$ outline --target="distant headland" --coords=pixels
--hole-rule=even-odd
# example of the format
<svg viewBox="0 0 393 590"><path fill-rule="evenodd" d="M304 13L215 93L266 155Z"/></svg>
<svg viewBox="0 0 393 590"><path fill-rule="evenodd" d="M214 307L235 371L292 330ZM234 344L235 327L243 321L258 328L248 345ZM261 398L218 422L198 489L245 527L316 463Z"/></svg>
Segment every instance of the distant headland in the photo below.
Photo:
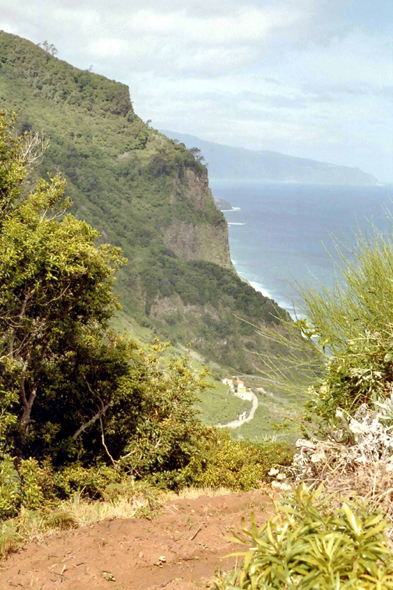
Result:
<svg viewBox="0 0 393 590"><path fill-rule="evenodd" d="M380 182L372 175L364 172L358 168L340 166L308 159L295 157L271 151L256 151L214 143L191 135L165 130L161 130L167 137L183 142L188 149L195 147L201 150L201 154L208 164L210 180L238 180L257 181L269 183L273 182L301 184L364 185L376 185Z"/></svg>

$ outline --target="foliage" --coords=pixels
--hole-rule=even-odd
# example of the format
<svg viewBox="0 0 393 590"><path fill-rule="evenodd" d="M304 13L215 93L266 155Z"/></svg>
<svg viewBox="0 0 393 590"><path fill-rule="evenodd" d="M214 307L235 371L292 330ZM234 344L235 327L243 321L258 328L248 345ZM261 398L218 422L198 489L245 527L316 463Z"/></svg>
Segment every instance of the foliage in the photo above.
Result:
<svg viewBox="0 0 393 590"><path fill-rule="evenodd" d="M122 262L119 250L104 246L95 249L94 241L99 234L83 222L77 221L69 214L59 221L54 213L52 217L47 217L47 211L54 208L61 199L63 187L61 180L54 179L51 183L40 182L35 190L3 221L0 237L0 361L2 368L3 386L12 392L16 388L20 391L23 410L20 422L22 431L25 435L31 422L32 408L44 385L46 374L60 364L61 360L73 352L76 335L99 324L103 328L115 309L116 301L112 293L113 274Z"/></svg>
<svg viewBox="0 0 393 590"><path fill-rule="evenodd" d="M208 429L201 441L199 452L195 454L190 462L183 472L182 477L187 484L199 487L217 487L222 486L234 490L248 490L258 487L262 481L266 480L269 470L275 465L290 465L293 457L293 450L284 443L270 442L233 441L228 431L222 431L215 429Z"/></svg>
<svg viewBox="0 0 393 590"><path fill-rule="evenodd" d="M38 181L31 193L24 192L28 166L26 146L29 140L28 135L14 142L10 129L12 122L3 111L0 116L0 140L3 146L3 214L0 225L0 445L2 477L0 492L0 519L17 514L20 508L34 509L62 495L67 496L82 484L87 493L93 497L109 483L120 483L125 473L141 477L153 473L179 471L188 463L196 450L202 426L198 420L195 405L197 393L206 387L203 374L196 378L184 359L175 360L163 368L160 356L167 346L156 342L147 350L138 349L134 342L111 331L107 326L119 304L113 293L114 273L124 262L119 248L95 244L98 232L66 211L68 203L63 200L64 181L59 177Z"/></svg>
<svg viewBox="0 0 393 590"><path fill-rule="evenodd" d="M248 551L236 555L244 556L243 565L229 576L219 575L215 586L216 590L353 590L388 590L393 588L393 555L387 547L386 526L382 514L370 512L363 502L344 502L337 509L329 510L329 498L321 499L322 486L313 490L301 484L292 496L286 498L277 509L277 515L271 518L259 531L252 514L250 529L243 528L241 535L236 535L234 540L250 547Z"/></svg>
<svg viewBox="0 0 393 590"><path fill-rule="evenodd" d="M9 120L3 114L0 118L0 223L11 209L20 196L22 191L21 187L26 175L26 164L22 149L22 140L15 138L12 132L11 124L15 121L16 117L12 116Z"/></svg>
<svg viewBox="0 0 393 590"><path fill-rule="evenodd" d="M0 519L14 516L18 513L21 501L21 488L19 475L15 468L14 461L10 456L2 459L0 466Z"/></svg>
<svg viewBox="0 0 393 590"><path fill-rule="evenodd" d="M120 270L116 288L125 312L141 323L148 323L162 339L173 339L184 345L190 344L210 358L247 371L253 369L248 354L244 352L243 337L253 341L257 350L269 349L269 342L255 335L251 329L234 318L235 313L257 324L274 321L275 312L270 301L238 278L230 265L225 218L215 205L207 184L207 172L200 160L200 155L167 138L145 124L134 112L127 87L90 72L77 69L51 55L50 44L42 49L23 39L0 32L0 77L4 107L19 114L16 125L20 133L44 132L50 141L37 170L42 177L53 176L61 169L67 181L67 191L73 201L72 213L100 230L101 240L120 246L130 262ZM165 243L164 234L168 227L185 226L187 234L200 236L194 256L207 262L186 260L176 255ZM158 303L169 298L175 313L161 314ZM224 269L215 263L218 259L229 268Z"/></svg>
<svg viewBox="0 0 393 590"><path fill-rule="evenodd" d="M327 360L323 378L318 386L314 388L311 409L322 416L333 418L337 407L352 413L363 403L369 404L390 394L393 380L392 363L393 356L392 339L393 316L392 312L393 294L392 281L393 243L391 235L383 235L373 227L371 236L358 234L356 245L347 257L341 252L341 267L342 281L336 283L332 290L323 287L321 292L311 288L305 289L303 295L307 314L320 349L326 348Z"/></svg>
<svg viewBox="0 0 393 590"><path fill-rule="evenodd" d="M269 376L293 388L293 381L288 376L288 369L298 366L303 375L303 394L307 399L307 410L303 424L307 432L316 427L322 428L327 435L331 428L341 424L335 413L339 409L351 415L364 403L372 408L376 400L382 400L391 395L393 381L393 272L393 239L391 233L383 234L371 225L370 234L358 232L355 246L335 243L340 260L336 281L332 288L324 286L297 285L303 301L300 311L303 317L292 323L285 323L286 332L269 333L274 341L288 346L294 352L285 359L281 357L270 365ZM299 364L296 349L303 355L303 363Z"/></svg>
<svg viewBox="0 0 393 590"><path fill-rule="evenodd" d="M10 457L5 457L0 464L0 520L18 515L22 507L28 510L41 509L44 505L49 504L55 500L55 489L52 469L50 463L45 462L40 466L37 460L33 458L21 460L17 470L15 458Z"/></svg>
<svg viewBox="0 0 393 590"><path fill-rule="evenodd" d="M79 463L75 463L61 468L54 473L53 482L56 492L57 498L64 499L68 499L75 493L82 493L83 496L90 499L100 499L105 497L106 490L111 489L111 486L121 485L125 478L124 474L110 466L104 464L88 467L84 467Z"/></svg>

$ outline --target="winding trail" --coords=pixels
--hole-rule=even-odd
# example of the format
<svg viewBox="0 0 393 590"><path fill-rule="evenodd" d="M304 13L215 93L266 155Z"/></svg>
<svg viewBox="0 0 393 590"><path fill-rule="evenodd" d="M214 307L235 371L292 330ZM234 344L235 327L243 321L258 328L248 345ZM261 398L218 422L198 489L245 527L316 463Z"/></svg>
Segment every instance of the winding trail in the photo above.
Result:
<svg viewBox="0 0 393 590"><path fill-rule="evenodd" d="M218 427L223 428L237 428L248 422L250 422L254 417L254 416L259 404L259 401L257 396L253 391L252 393L253 398L252 402L252 406L249 415L243 420L238 420L238 419L222 425L220 424L219 423Z"/></svg>

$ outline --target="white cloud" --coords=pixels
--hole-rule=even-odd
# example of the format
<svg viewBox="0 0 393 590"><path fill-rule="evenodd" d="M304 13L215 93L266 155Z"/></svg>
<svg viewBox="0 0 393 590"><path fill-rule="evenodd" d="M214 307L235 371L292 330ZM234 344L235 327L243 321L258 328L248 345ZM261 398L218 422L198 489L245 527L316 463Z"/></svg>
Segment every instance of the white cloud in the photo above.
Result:
<svg viewBox="0 0 393 590"><path fill-rule="evenodd" d="M230 0L127 0L29 0L0 0L3 29L38 42L47 40L58 48L60 57L83 69L93 64L94 71L129 84L136 111L145 119L152 119L154 126L192 133L208 139L256 149L270 149L350 165L357 165L386 179L392 160L393 113L391 106L393 79L391 45L391 28L393 5L385 0L305 0Z"/></svg>

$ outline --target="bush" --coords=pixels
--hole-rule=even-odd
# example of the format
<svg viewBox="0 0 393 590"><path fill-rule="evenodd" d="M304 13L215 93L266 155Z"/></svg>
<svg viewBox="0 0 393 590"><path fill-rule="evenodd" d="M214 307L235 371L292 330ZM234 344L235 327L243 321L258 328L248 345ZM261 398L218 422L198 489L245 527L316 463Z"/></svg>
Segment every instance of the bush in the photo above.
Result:
<svg viewBox="0 0 393 590"><path fill-rule="evenodd" d="M18 513L21 502L21 486L20 477L15 467L13 458L7 457L0 462L0 520L11 517L16 516Z"/></svg>
<svg viewBox="0 0 393 590"><path fill-rule="evenodd" d="M25 460L21 460L18 471L16 468L14 459L10 457L5 457L0 464L0 520L16 516L18 515L21 507L31 510L42 508L46 504L52 502L55 498L53 476L50 462L46 461L40 466L38 462L32 458Z"/></svg>
<svg viewBox="0 0 393 590"><path fill-rule="evenodd" d="M229 432L216 429L206 429L205 437L201 440L199 452L193 456L189 464L182 472L183 481L187 484L199 487L226 487L233 490L249 490L258 486L262 480L266 478L270 469L277 465L290 465L293 457L293 450L284 443L268 442L264 443L247 441L232 441Z"/></svg>
<svg viewBox="0 0 393 590"><path fill-rule="evenodd" d="M19 472L21 479L22 503L23 506L28 509L37 509L43 506L44 498L44 494L42 476L41 471L36 460L31 458L22 462Z"/></svg>
<svg viewBox="0 0 393 590"><path fill-rule="evenodd" d="M340 422L336 420L336 409L343 410L351 415L363 404L370 406L378 399L382 399L391 394L393 383L393 235L382 234L374 228L372 236L359 233L355 246L349 245L347 249L351 254L347 257L336 243L340 260L338 276L332 288L321 285L297 285L303 302L299 310L304 318L285 323L286 332L265 332L272 340L292 349L292 355L272 359L266 375L282 383L286 389L293 393L298 389L294 376L299 368L300 389L305 390L304 383L308 386L308 396L306 420L315 425L319 420L326 432ZM299 353L304 362L299 364Z"/></svg>
<svg viewBox="0 0 393 590"><path fill-rule="evenodd" d="M341 253L341 276L332 289L324 287L320 289L308 287L301 290L304 301L304 313L309 318L310 328L309 335L313 335L325 360L325 365L322 379L312 392L313 396L310 408L321 416L329 419L333 418L338 407L348 411L351 415L363 403L370 404L378 398L384 397L392 390L393 378L393 240L391 235L386 236L375 230L371 237L361 234L357 235L357 244L352 250L353 257L346 257Z"/></svg>
<svg viewBox="0 0 393 590"><path fill-rule="evenodd" d="M85 497L93 499L103 498L105 495L105 491L109 486L121 483L125 477L125 474L111 467L104 465L86 468L78 464L74 464L58 471L54 476L54 483L58 498L66 499L76 492L82 493Z"/></svg>
<svg viewBox="0 0 393 590"><path fill-rule="evenodd" d="M370 514L365 503L350 504L345 502L338 508L331 510L327 509L329 498L320 501L322 486L313 491L302 484L293 495L287 498L278 508L276 516L272 518L259 531L252 514L250 530L243 528L241 535L236 535L234 540L251 547L247 552L236 554L244 556L243 565L228 575L219 574L214 589L219 590L389 590L393 588L393 556L387 548L387 540L385 536L386 524L381 514Z"/></svg>

